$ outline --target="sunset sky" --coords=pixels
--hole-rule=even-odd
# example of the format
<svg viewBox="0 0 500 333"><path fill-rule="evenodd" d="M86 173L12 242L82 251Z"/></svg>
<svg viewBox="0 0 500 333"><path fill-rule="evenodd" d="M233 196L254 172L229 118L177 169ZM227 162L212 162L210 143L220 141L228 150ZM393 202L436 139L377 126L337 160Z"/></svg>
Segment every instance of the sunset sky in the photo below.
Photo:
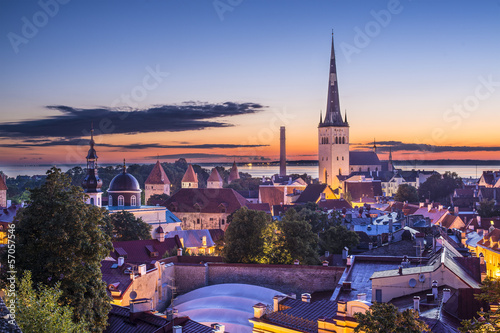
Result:
<svg viewBox="0 0 500 333"><path fill-rule="evenodd" d="M235 0L194 1L54 0L28 1L0 0L0 102L0 165L40 163L83 164L88 144L91 122L95 124L96 146L101 163L117 163L125 158L130 162L172 161L183 156L190 162L276 160L279 155L279 126L286 126L288 160L317 159L317 128L320 111L325 111L332 28L334 32L341 109L347 111L350 128L351 149L369 148L376 139L382 160L391 147L394 159L500 159L500 38L500 0L462 1L390 0L303 1Z"/></svg>

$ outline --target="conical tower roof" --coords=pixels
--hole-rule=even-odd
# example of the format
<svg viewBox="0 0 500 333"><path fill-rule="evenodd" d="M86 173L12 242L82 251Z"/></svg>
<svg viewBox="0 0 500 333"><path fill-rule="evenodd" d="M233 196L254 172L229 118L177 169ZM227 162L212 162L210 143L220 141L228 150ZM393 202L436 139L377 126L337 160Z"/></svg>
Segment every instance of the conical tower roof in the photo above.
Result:
<svg viewBox="0 0 500 333"><path fill-rule="evenodd" d="M170 182L164 170L159 161L157 161L150 174L145 182L145 184L151 184L149 185L156 184L170 184Z"/></svg>
<svg viewBox="0 0 500 333"><path fill-rule="evenodd" d="M191 164L189 164L186 172L184 176L183 177L181 182L188 183L198 183L198 179L196 174Z"/></svg>
<svg viewBox="0 0 500 333"><path fill-rule="evenodd" d="M223 180L216 168L213 168L211 173L207 181L210 182L223 182Z"/></svg>
<svg viewBox="0 0 500 333"><path fill-rule="evenodd" d="M230 183L235 180L238 179L240 179L239 174L235 161L233 163L232 169L231 167L230 173L228 179L228 183Z"/></svg>
<svg viewBox="0 0 500 333"><path fill-rule="evenodd" d="M332 40L331 55L330 64L329 79L327 101L327 108L324 121L319 126L348 126L346 122L342 118L340 110L339 94L338 87L337 75L335 55L334 47L333 34L332 36Z"/></svg>

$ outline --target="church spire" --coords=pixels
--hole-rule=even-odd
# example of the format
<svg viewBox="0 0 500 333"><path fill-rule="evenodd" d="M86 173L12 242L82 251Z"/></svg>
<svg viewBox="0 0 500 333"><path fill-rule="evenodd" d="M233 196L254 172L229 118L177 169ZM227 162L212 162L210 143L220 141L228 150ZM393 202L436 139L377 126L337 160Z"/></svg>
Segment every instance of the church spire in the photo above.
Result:
<svg viewBox="0 0 500 333"><path fill-rule="evenodd" d="M376 145L376 141L374 137L373 146L373 150L375 153L377 148Z"/></svg>
<svg viewBox="0 0 500 333"><path fill-rule="evenodd" d="M332 34L332 38L331 57L330 61L329 82L328 86L327 107L325 118L323 125L330 126L345 126L346 124L343 120L340 111L340 107L338 87L335 54L334 47L333 32Z"/></svg>
<svg viewBox="0 0 500 333"><path fill-rule="evenodd" d="M319 124L321 125L323 123L322 116L322 112L320 109L320 119Z"/></svg>

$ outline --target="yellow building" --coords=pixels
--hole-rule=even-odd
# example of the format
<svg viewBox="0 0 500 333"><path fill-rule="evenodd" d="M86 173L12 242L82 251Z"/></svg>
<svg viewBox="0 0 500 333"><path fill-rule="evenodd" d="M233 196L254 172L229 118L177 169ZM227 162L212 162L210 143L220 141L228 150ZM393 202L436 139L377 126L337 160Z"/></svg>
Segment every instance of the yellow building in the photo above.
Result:
<svg viewBox="0 0 500 333"><path fill-rule="evenodd" d="M357 324L354 318L354 313L359 312L366 312L369 308L371 303L359 300L334 302L336 301L323 300L310 303L310 294L302 294L302 300L297 300L287 296L275 296L273 305L267 306L261 303L254 305L254 317L248 320L253 324L253 328L252 332L259 333L300 333L304 332L333 333L352 333Z"/></svg>
<svg viewBox="0 0 500 333"><path fill-rule="evenodd" d="M500 229L490 228L489 232L484 231L483 239L477 242L476 247L476 252L477 256L483 257L486 265L486 275L493 278L497 278L500 277Z"/></svg>

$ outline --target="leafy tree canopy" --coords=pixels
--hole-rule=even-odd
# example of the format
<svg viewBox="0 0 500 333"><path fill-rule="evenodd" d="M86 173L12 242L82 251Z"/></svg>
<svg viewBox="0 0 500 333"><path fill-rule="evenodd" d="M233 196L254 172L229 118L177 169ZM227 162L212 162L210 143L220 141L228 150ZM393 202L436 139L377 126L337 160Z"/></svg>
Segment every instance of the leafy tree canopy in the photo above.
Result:
<svg viewBox="0 0 500 333"><path fill-rule="evenodd" d="M389 303L379 303L375 302L366 313L355 313L354 316L359 324L354 330L354 332L377 333L420 333L428 330L428 326L423 321L419 320L419 316L418 312L412 309L408 309L400 312L397 307Z"/></svg>
<svg viewBox="0 0 500 333"><path fill-rule="evenodd" d="M462 327L458 329L464 333L492 333L500 331L500 308L498 308L494 311L491 310L487 312L480 311L478 314L480 317L473 320L468 320L462 321ZM482 282L480 294L475 297L478 299L490 303L500 303L500 278L495 279L488 277Z"/></svg>
<svg viewBox="0 0 500 333"><path fill-rule="evenodd" d="M341 225L336 225L331 227L320 235L320 242L322 249L336 254L340 254L345 247L352 248L356 247L359 243L359 237L357 233L353 231L348 230L345 226Z"/></svg>
<svg viewBox="0 0 500 333"><path fill-rule="evenodd" d="M33 289L31 275L31 271L25 271L21 279L18 292L15 299L16 305L16 321L24 333L51 333L55 332L66 333L76 333L87 332L83 324L77 324L72 321L73 315L73 311L71 307L67 305L61 305L59 301L63 293L59 288L61 282L57 282L53 287L48 287L40 283L37 289Z"/></svg>
<svg viewBox="0 0 500 333"><path fill-rule="evenodd" d="M493 216L498 216L500 215L500 211L495 205L495 200L490 200L484 199L479 203L479 207L477 211L480 216L484 218L495 217Z"/></svg>
<svg viewBox="0 0 500 333"><path fill-rule="evenodd" d="M17 243L16 252L18 272L30 270L35 283L43 283L53 287L59 282L62 293L61 299L62 304L71 306L73 310L73 322L84 323L87 329L93 332L102 332L107 324L107 315L110 309L110 300L106 292L106 286L102 279L100 264L112 248L111 240L102 230L105 209L84 203L84 194L81 188L71 185L69 177L54 167L47 172L46 182L39 188L31 189L31 202L29 206L19 211L15 219Z"/></svg>
<svg viewBox="0 0 500 333"><path fill-rule="evenodd" d="M413 203L418 202L419 200L418 192L416 188L408 184L400 184L394 198L397 201L403 202L406 201Z"/></svg>
<svg viewBox="0 0 500 333"><path fill-rule="evenodd" d="M142 218L137 218L131 213L127 211L122 211L116 213L110 214L106 214L105 218L110 220L105 229L108 234L112 237L112 241L127 241L134 240L151 239L151 232L152 226L142 220ZM111 227L111 230L107 229Z"/></svg>
<svg viewBox="0 0 500 333"><path fill-rule="evenodd" d="M223 251L223 256L227 262L250 263L255 263L262 262L263 258L264 239L263 236L267 226L271 223L271 219L265 212L252 210L243 207L232 214L231 221L227 228L224 236L225 244Z"/></svg>
<svg viewBox="0 0 500 333"><path fill-rule="evenodd" d="M450 204L450 197L453 193L456 188L460 188L464 185L461 179L455 172L452 173L447 171L443 175L435 174L431 176L422 184L420 186L418 190L419 196L422 199L429 199L432 201L438 201L446 204Z"/></svg>

